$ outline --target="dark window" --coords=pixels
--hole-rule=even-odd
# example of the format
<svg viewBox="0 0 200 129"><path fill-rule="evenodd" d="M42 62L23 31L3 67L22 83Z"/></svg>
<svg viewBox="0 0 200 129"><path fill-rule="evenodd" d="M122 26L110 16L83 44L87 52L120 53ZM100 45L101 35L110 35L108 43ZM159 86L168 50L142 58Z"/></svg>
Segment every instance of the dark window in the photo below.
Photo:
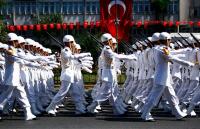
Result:
<svg viewBox="0 0 200 129"><path fill-rule="evenodd" d="M81 2L79 2L78 7L78 13L81 14L84 12L83 3Z"/></svg>
<svg viewBox="0 0 200 129"><path fill-rule="evenodd" d="M96 14L96 2L94 2L90 5L92 5L92 13Z"/></svg>
<svg viewBox="0 0 200 129"><path fill-rule="evenodd" d="M66 14L67 12L68 7L67 2L64 2L63 5L63 13Z"/></svg>
<svg viewBox="0 0 200 129"><path fill-rule="evenodd" d="M20 9L21 14L25 14L25 4L22 4L21 2Z"/></svg>
<svg viewBox="0 0 200 129"><path fill-rule="evenodd" d="M99 2L96 2L97 12L98 15L100 12L100 6Z"/></svg>
<svg viewBox="0 0 200 129"><path fill-rule="evenodd" d="M49 13L49 3L45 2L47 3L44 3L44 13L47 14Z"/></svg>
<svg viewBox="0 0 200 129"><path fill-rule="evenodd" d="M74 2L73 5L73 11L74 9L73 13L76 14L78 13L78 2Z"/></svg>
<svg viewBox="0 0 200 129"><path fill-rule="evenodd" d="M41 1L39 4L38 2L38 7L40 15L41 14L43 14L43 3Z"/></svg>
<svg viewBox="0 0 200 129"><path fill-rule="evenodd" d="M31 7L30 2L28 5L27 3L26 10L26 14L30 14L31 12Z"/></svg>
<svg viewBox="0 0 200 129"><path fill-rule="evenodd" d="M57 3L56 1L55 5L56 9L56 13L60 13L61 11L61 7L60 3Z"/></svg>
<svg viewBox="0 0 200 129"><path fill-rule="evenodd" d="M55 5L54 7L54 2L51 2L50 5L50 13L54 13L55 12L54 9Z"/></svg>
<svg viewBox="0 0 200 129"><path fill-rule="evenodd" d="M70 2L68 4L68 14L72 14L73 12L73 4L74 3Z"/></svg>
<svg viewBox="0 0 200 129"><path fill-rule="evenodd" d="M87 2L86 5L86 13L90 14L91 13L90 6L90 2Z"/></svg>

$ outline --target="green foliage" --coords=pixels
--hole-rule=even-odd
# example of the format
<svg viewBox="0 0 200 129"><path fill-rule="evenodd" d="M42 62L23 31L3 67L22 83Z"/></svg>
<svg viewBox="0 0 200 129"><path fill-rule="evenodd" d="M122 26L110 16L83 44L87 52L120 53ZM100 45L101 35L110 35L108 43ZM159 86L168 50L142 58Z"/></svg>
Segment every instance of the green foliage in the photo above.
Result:
<svg viewBox="0 0 200 129"><path fill-rule="evenodd" d="M5 0L0 0L0 8L5 4Z"/></svg>
<svg viewBox="0 0 200 129"><path fill-rule="evenodd" d="M42 24L56 23L62 23L62 18L61 14L51 14L49 15L41 15L40 18L39 23Z"/></svg>
<svg viewBox="0 0 200 129"><path fill-rule="evenodd" d="M153 0L151 1L152 5L152 6L155 11L156 16L156 20L160 20L160 19L164 20L164 16L167 11L168 3L169 5L170 0Z"/></svg>
<svg viewBox="0 0 200 129"><path fill-rule="evenodd" d="M60 39L62 36L62 31L60 30L52 29L54 30L48 29L48 31L45 30L44 32L44 30L38 31L35 30L33 33L38 39L36 40L40 41L41 44L47 47L51 47L52 50L55 51L58 49L59 49L59 47L55 41L53 41L47 33L47 32L52 35L52 36L57 37ZM57 23L62 23L62 19L61 14L52 14L48 15L40 15L40 20L39 18L38 24L42 24L40 25L44 24Z"/></svg>
<svg viewBox="0 0 200 129"><path fill-rule="evenodd" d="M6 40L7 30L6 26L2 23L0 21L0 42L5 42Z"/></svg>
<svg viewBox="0 0 200 129"><path fill-rule="evenodd" d="M81 45L82 49L82 51L90 52L91 53L93 58L94 58L94 62L97 62L98 58L98 55L99 57L101 51L100 50L100 49L97 44L99 44L89 36L85 30L81 30L84 31L79 34L77 34L76 33L75 38L78 44L79 43ZM102 32L99 32L93 35L98 39L100 39L101 33Z"/></svg>

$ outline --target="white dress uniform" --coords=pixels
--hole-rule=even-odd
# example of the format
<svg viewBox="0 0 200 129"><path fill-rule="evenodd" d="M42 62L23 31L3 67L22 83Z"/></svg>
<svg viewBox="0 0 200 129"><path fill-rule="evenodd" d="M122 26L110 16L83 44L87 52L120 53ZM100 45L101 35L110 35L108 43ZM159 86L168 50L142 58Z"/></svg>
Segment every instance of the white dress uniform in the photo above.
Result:
<svg viewBox="0 0 200 129"><path fill-rule="evenodd" d="M98 76L97 81L92 90L91 94L93 101L95 99L98 93L97 92L99 91L99 87L101 87L102 81L101 79L103 66L102 55L100 55L98 59L98 65L97 78Z"/></svg>
<svg viewBox="0 0 200 129"><path fill-rule="evenodd" d="M22 63L23 64L22 60L18 58L14 57L15 56L17 56L17 50L11 46L10 47L15 55L13 56L7 54L5 56L5 76L4 85L8 86L7 90L2 93L0 97L0 110L4 110L3 109L5 105L8 101L11 96L14 95L23 108L24 108L25 112L26 120L29 120L35 118L35 116L31 113L30 106L25 90L23 86L22 85L20 77L20 72L21 68L20 64Z"/></svg>
<svg viewBox="0 0 200 129"><path fill-rule="evenodd" d="M146 52L145 56L144 54L145 59L144 59L145 61L147 73L146 78L146 80L144 84L144 88L140 94L137 98L139 99L140 103L136 109L136 111L137 111L141 112L139 111L143 108L142 107L146 101L147 98L153 86L154 71L155 67L155 62L152 57L153 57L153 53L152 49L149 49L149 48L145 50Z"/></svg>
<svg viewBox="0 0 200 129"><path fill-rule="evenodd" d="M70 88L72 83L74 83L74 67L73 60L76 59L82 58L88 56L90 56L90 54L86 53L84 53L72 55L72 53L69 47L65 47L61 52L61 65L62 69L60 78L61 82L61 86L57 94L56 94L51 102L51 104L47 107L46 111L51 114L55 115L54 109L55 111L55 106L61 102L64 98L68 92Z"/></svg>
<svg viewBox="0 0 200 129"><path fill-rule="evenodd" d="M0 53L0 95L2 91L4 91L5 86L3 85L5 70L5 58L3 57L3 53Z"/></svg>
<svg viewBox="0 0 200 129"><path fill-rule="evenodd" d="M119 55L115 53L111 50L110 46L105 45L102 51L102 59L103 63L102 76L101 75L102 84L100 88L97 96L93 101L93 103L89 106L87 108L89 112L94 113L95 110L98 103L108 100L110 101L110 103L113 107L113 111L115 115L120 115L124 113L124 111L123 113L119 107L118 97L119 96L115 96L116 90L115 86L117 86L117 77L116 72L114 68L114 60L115 58L124 59L134 59L134 57L128 57L124 55Z"/></svg>
<svg viewBox="0 0 200 129"><path fill-rule="evenodd" d="M187 114L190 115L194 110L195 106L200 105L200 86L198 86L195 91L193 96L192 97L191 102L190 100L189 106L187 110ZM200 50L198 50L197 53L197 60L199 66L200 63ZM200 74L199 75L200 77Z"/></svg>
<svg viewBox="0 0 200 129"><path fill-rule="evenodd" d="M128 103L132 96L135 97L135 93L138 87L138 83L139 83L138 79L139 71L139 63L137 59L135 62L134 60L132 64L133 70L134 68L133 75L134 79L132 83L131 81L131 88L128 92L125 99L125 103ZM141 52L142 51L137 51L135 54L136 57L138 57ZM136 101L136 99L134 99L132 103L133 106Z"/></svg>
<svg viewBox="0 0 200 129"><path fill-rule="evenodd" d="M86 108L83 102L84 98L85 100L84 93L85 95L84 89L83 91L84 86L81 70L81 66L79 61L78 60L74 60L74 72L76 73L74 77L74 83L72 85L70 89L70 94L75 105L75 111L76 109L75 113L78 114L87 113L85 112Z"/></svg>
<svg viewBox="0 0 200 129"><path fill-rule="evenodd" d="M189 103L191 100L195 92L199 86L199 65L196 65L190 69L190 85L188 86L186 94L183 96L182 103L186 104L185 105L189 104ZM190 62L194 62L194 63L198 62L198 58L197 55L199 50L197 49L199 48L196 48L194 49L190 52L189 59Z"/></svg>
<svg viewBox="0 0 200 129"><path fill-rule="evenodd" d="M124 90L123 89L122 97L125 103L128 103L129 100L126 100L127 96L130 91L130 90L132 87L132 81L133 83L135 78L134 77L134 68L136 64L136 61L134 60L130 60L132 61L127 61L125 62L126 72L126 77L127 77L125 82L123 86Z"/></svg>
<svg viewBox="0 0 200 129"><path fill-rule="evenodd" d="M178 90L177 95L179 99L180 102L182 102L183 96L186 94L188 86L189 86L190 82L190 69L188 67L182 66L182 81L181 88ZM193 50L191 48L187 48L183 51L185 51L185 56L184 60L189 60L189 56L190 54L189 53Z"/></svg>
<svg viewBox="0 0 200 129"><path fill-rule="evenodd" d="M170 73L170 60L181 64L188 65L193 65L191 63L175 58L170 55L168 55L168 56L164 54L163 49L167 46L159 45L161 46L156 49L154 49L154 58L156 62L155 72L154 85L154 86L147 101L144 106L141 117L146 120L151 120L152 118L150 114L151 109L157 104L163 92L166 98L169 103L173 113L176 117L177 119L181 119L182 117L186 116L180 109L177 103L176 99L176 95L172 86L172 79Z"/></svg>

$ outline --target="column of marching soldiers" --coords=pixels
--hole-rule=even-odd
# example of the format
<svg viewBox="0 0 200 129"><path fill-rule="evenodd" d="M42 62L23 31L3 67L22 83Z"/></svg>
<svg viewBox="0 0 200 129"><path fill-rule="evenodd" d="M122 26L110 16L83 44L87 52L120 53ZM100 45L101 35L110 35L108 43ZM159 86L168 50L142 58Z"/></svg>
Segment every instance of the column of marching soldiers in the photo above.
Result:
<svg viewBox="0 0 200 129"><path fill-rule="evenodd" d="M80 115L88 113L97 114L101 110L101 106L104 101L108 101L112 107L114 115L123 116L127 111L127 107L131 106L136 112L141 113L141 118L145 121L154 121L151 112L152 108L156 106L170 112L179 120L187 116L196 116L194 109L199 104L200 100L199 70L200 58L200 35L193 35L172 41L173 36L166 32L156 33L144 40L138 41L130 47L134 50L130 55L119 54L115 52L117 45L116 39L106 32L101 37L101 42L104 46L98 60L98 80L91 92L91 96L93 100L90 105L86 100L86 96L83 79L81 71L83 70L92 74L93 59L90 53L81 53L81 49L80 45L76 43L74 37L66 34L63 38L64 47L61 51L61 63L57 63L55 55L53 55L50 49L44 47L39 43L29 38L25 39L21 36L17 36L14 32L7 35L7 44L0 43L0 115L7 114L15 109L16 103L24 109L25 120L32 120L42 113L46 112L50 115L56 116L57 110L62 104L67 94L71 96L75 106L75 114ZM60 65L62 69L60 78L61 84L59 91L55 94L54 87L54 79L53 68L58 68ZM122 66L126 66L126 80L121 89L118 84L117 78L121 73Z"/></svg>

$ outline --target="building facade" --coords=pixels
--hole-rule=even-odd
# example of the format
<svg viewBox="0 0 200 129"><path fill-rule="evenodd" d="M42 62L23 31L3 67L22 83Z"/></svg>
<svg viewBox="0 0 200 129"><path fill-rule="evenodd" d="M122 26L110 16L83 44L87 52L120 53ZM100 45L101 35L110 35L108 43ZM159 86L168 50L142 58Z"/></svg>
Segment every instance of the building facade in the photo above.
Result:
<svg viewBox="0 0 200 129"><path fill-rule="evenodd" d="M2 15L5 23L10 24L18 25L27 24L34 24L38 22L42 16L47 16L51 14L59 14L62 16L63 22L76 22L78 21L82 23L84 21L95 21L100 20L100 9L99 0L6 0L6 4L0 9L0 15ZM196 17L196 15L200 15L200 11L199 6L195 6L195 8L192 8L188 2L191 3L199 0L170 0L170 4L168 5L167 12L165 19L166 20L174 20L172 21L181 20L190 16L191 17ZM155 14L151 5L151 0L133 0L133 20L137 21L138 20L154 20L155 18ZM183 4L185 6L190 6L186 10L182 9Z"/></svg>

